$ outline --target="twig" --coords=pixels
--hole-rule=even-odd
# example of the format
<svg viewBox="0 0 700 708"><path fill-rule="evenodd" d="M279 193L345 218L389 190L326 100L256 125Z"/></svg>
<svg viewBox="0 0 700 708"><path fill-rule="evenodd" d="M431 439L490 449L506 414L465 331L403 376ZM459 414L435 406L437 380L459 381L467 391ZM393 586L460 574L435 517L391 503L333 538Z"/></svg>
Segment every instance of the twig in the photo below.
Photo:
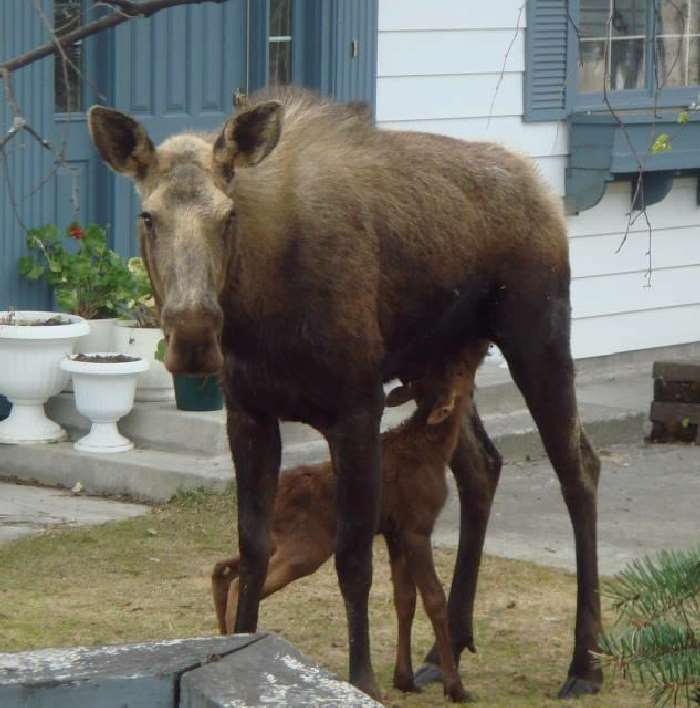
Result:
<svg viewBox="0 0 700 708"><path fill-rule="evenodd" d="M141 2L127 2L127 0L103 0L101 1L120 10L88 23L60 37L58 44L64 48L71 45L80 40L97 33L117 26L135 17L149 17L164 9L184 5L195 5L207 2L220 4L228 0L145 0ZM40 46L16 57L0 65L0 71L11 72L28 65L44 57L55 54L59 51L55 41L50 41Z"/></svg>
<svg viewBox="0 0 700 708"><path fill-rule="evenodd" d="M503 63L497 82L492 98L488 115L487 120L486 128L489 128L499 90L504 78L507 64L511 51L518 37L520 30L520 23L523 11L526 3L522 3L519 8L516 23L515 31L506 50Z"/></svg>

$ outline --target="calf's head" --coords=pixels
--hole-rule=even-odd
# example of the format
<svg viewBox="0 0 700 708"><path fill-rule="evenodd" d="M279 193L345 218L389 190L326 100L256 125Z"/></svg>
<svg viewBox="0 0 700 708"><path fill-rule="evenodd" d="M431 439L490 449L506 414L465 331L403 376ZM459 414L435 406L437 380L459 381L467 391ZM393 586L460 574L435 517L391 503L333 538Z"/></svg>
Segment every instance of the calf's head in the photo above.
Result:
<svg viewBox="0 0 700 708"><path fill-rule="evenodd" d="M104 161L114 170L131 178L141 198L143 212L138 216L141 252L150 276L167 343L166 367L174 373L205 374L217 372L224 363L220 343L224 317L220 303L236 238L235 204L232 195L236 168L256 165L276 146L281 130L282 106L272 101L251 107L227 121L220 135L213 141L207 136L185 133L171 137L156 148L142 125L132 118L116 110L95 106L89 110L89 128L93 142Z"/></svg>

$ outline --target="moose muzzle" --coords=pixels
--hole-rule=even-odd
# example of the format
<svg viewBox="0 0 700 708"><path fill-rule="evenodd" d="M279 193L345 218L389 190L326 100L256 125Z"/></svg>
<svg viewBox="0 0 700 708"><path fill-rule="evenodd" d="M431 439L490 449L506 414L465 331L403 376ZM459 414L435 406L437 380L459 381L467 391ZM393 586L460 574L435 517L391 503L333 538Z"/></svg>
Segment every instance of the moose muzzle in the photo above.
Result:
<svg viewBox="0 0 700 708"><path fill-rule="evenodd" d="M217 373L223 368L223 356L220 343L223 319L223 315L217 306L200 310L176 310L167 306L162 311L161 320L167 343L167 350L165 365L170 372L193 375L204 375Z"/></svg>

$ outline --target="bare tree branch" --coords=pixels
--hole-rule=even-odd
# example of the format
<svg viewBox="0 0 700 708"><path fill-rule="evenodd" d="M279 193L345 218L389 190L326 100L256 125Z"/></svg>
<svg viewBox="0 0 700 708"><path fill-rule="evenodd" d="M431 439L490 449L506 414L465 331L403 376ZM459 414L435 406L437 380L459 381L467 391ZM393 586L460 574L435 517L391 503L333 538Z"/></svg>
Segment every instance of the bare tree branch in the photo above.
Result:
<svg viewBox="0 0 700 708"><path fill-rule="evenodd" d="M82 39L105 30L119 25L135 17L149 17L164 9L184 5L195 5L207 2L220 4L228 0L146 0L139 2L124 0L101 0L101 4L107 4L115 8L115 12L91 22L61 36L58 43L53 39L43 45L14 58L0 65L0 72L5 75L47 56L59 53L59 47L64 48Z"/></svg>

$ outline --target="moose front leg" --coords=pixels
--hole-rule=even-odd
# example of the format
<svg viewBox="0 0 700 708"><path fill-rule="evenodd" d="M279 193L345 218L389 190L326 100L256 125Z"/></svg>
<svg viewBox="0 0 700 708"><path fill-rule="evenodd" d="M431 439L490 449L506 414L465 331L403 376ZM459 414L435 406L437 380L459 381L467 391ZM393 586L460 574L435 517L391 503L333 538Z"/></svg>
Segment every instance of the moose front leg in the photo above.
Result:
<svg viewBox="0 0 700 708"><path fill-rule="evenodd" d="M257 628L260 595L266 575L270 552L270 529L273 505L276 494L281 457L281 446L278 420L268 417L253 417L243 412L229 409L227 423L228 435L236 472L240 563L240 593L235 628L235 632L255 632Z"/></svg>
<svg viewBox="0 0 700 708"><path fill-rule="evenodd" d="M382 387L377 386L362 409L355 410L346 415L328 434L334 470L337 478L336 491L337 519L336 566L341 591L346 606L349 640L349 680L357 687L376 698L379 694L371 663L368 612L368 601L372 578L372 541L378 525L381 506L381 445L379 428L384 398Z"/></svg>

